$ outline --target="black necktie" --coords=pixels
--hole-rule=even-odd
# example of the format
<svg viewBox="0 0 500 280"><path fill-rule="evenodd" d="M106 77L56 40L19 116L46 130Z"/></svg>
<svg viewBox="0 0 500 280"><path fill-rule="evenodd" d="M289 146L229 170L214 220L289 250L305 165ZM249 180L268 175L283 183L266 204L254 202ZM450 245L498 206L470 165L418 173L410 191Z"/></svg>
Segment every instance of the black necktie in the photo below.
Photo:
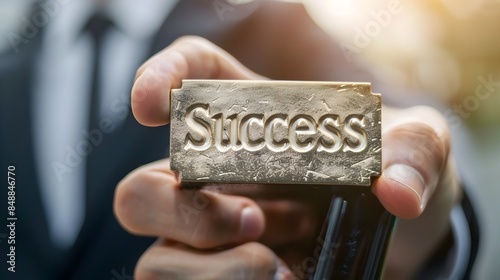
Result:
<svg viewBox="0 0 500 280"><path fill-rule="evenodd" d="M100 60L104 35L112 25L112 22L106 17L99 13L97 13L90 18L85 27L85 30L92 36L93 46L92 78L92 82L90 96L89 118L88 127L88 131L99 127L99 104L100 92L99 94L101 76L100 69Z"/></svg>
<svg viewBox="0 0 500 280"><path fill-rule="evenodd" d="M86 163L86 217L91 209L89 209L89 202L94 199L90 192L91 186L96 184L95 180L98 173L100 161L99 158L99 147L104 140L99 125L100 118L99 114L100 84L102 80L102 76L100 72L102 47L106 33L112 25L111 21L101 14L96 14L90 18L85 27L85 31L91 35L93 42L93 53L91 81L90 94L89 117L87 131L89 138L94 138L93 143L90 139L88 144L93 146L87 156ZM84 225L88 222L87 216Z"/></svg>

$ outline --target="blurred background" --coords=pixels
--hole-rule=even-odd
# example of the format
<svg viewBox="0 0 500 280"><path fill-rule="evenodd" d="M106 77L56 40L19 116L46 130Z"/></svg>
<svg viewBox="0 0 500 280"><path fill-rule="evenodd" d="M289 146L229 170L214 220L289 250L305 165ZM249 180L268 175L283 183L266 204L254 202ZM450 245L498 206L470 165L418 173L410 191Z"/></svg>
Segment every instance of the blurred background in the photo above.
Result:
<svg viewBox="0 0 500 280"><path fill-rule="evenodd" d="M500 258L500 243L496 240L500 233L500 202L500 182L496 177L500 172L500 97L500 15L500 0L421 0L417 1L403 0L302 0L315 21L340 43L346 57L356 63L367 63L378 78L398 89L397 93L404 97L409 90L435 98L448 107L444 112L454 134L453 147L464 183L471 189L471 196L478 209L482 231L480 249L472 279L497 279L500 274L500 266L496 264ZM31 4L31 0L20 1L0 0L0 50L10 47L9 32L14 29ZM249 0L233 0L228 2L247 2ZM360 60L353 56L361 56Z"/></svg>
<svg viewBox="0 0 500 280"><path fill-rule="evenodd" d="M481 226L481 243L472 279L497 279L500 274L500 244L497 240L500 235L500 202L500 183L497 177L500 171L500 0L422 0L418 1L400 0L304 0L307 9L320 26L340 42L346 57L357 53L362 59L361 63L368 63L376 76L388 84L400 87L399 94L403 96L410 90L436 98L448 107L444 112L453 133L453 150L464 182L471 190L471 195L479 213Z"/></svg>

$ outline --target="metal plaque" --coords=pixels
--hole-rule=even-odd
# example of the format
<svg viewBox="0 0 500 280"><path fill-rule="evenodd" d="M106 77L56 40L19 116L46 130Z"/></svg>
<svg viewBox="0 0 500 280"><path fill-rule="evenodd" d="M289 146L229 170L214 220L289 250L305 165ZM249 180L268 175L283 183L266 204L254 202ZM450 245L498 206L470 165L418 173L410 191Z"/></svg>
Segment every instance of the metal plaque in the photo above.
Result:
<svg viewBox="0 0 500 280"><path fill-rule="evenodd" d="M196 80L184 80L181 88L171 90L171 144L170 148L171 168L180 171L182 180L188 182L274 183L283 184L370 185L372 176L379 176L381 172L381 95L371 93L369 83L275 81Z"/></svg>

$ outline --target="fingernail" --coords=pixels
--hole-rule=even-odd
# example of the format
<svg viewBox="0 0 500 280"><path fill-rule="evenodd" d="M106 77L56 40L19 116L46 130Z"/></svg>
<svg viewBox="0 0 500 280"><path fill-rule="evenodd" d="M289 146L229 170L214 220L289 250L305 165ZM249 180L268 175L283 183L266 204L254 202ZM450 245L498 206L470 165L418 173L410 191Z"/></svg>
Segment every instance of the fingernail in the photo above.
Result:
<svg viewBox="0 0 500 280"><path fill-rule="evenodd" d="M240 233L243 237L254 238L258 237L261 233L263 228L262 229L262 224L260 214L257 210L252 207L246 207L241 211L240 229Z"/></svg>
<svg viewBox="0 0 500 280"><path fill-rule="evenodd" d="M384 170L384 176L389 179L396 181L402 185L407 187L415 193L418 197L420 203L420 207L423 208L425 207L423 199L425 188L425 184L423 176L415 169L413 167L403 164L395 164L390 166Z"/></svg>

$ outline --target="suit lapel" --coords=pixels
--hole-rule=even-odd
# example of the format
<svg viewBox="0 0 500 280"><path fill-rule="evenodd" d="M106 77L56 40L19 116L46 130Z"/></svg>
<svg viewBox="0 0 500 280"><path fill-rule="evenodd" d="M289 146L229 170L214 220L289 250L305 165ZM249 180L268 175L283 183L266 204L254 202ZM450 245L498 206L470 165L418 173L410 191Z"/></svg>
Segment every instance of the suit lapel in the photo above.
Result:
<svg viewBox="0 0 500 280"><path fill-rule="evenodd" d="M16 169L16 213L18 220L16 224L18 247L23 254L28 254L27 259L40 263L39 269L52 270L63 256L63 252L54 247L50 240L46 218L38 184L39 178L35 166L33 138L32 121L32 96L33 72L35 61L35 55L39 47L41 34L38 34L32 41L15 56L8 52L2 60L8 66L4 69L0 69L0 161L3 169L12 164ZM46 258L49 254L52 258Z"/></svg>

